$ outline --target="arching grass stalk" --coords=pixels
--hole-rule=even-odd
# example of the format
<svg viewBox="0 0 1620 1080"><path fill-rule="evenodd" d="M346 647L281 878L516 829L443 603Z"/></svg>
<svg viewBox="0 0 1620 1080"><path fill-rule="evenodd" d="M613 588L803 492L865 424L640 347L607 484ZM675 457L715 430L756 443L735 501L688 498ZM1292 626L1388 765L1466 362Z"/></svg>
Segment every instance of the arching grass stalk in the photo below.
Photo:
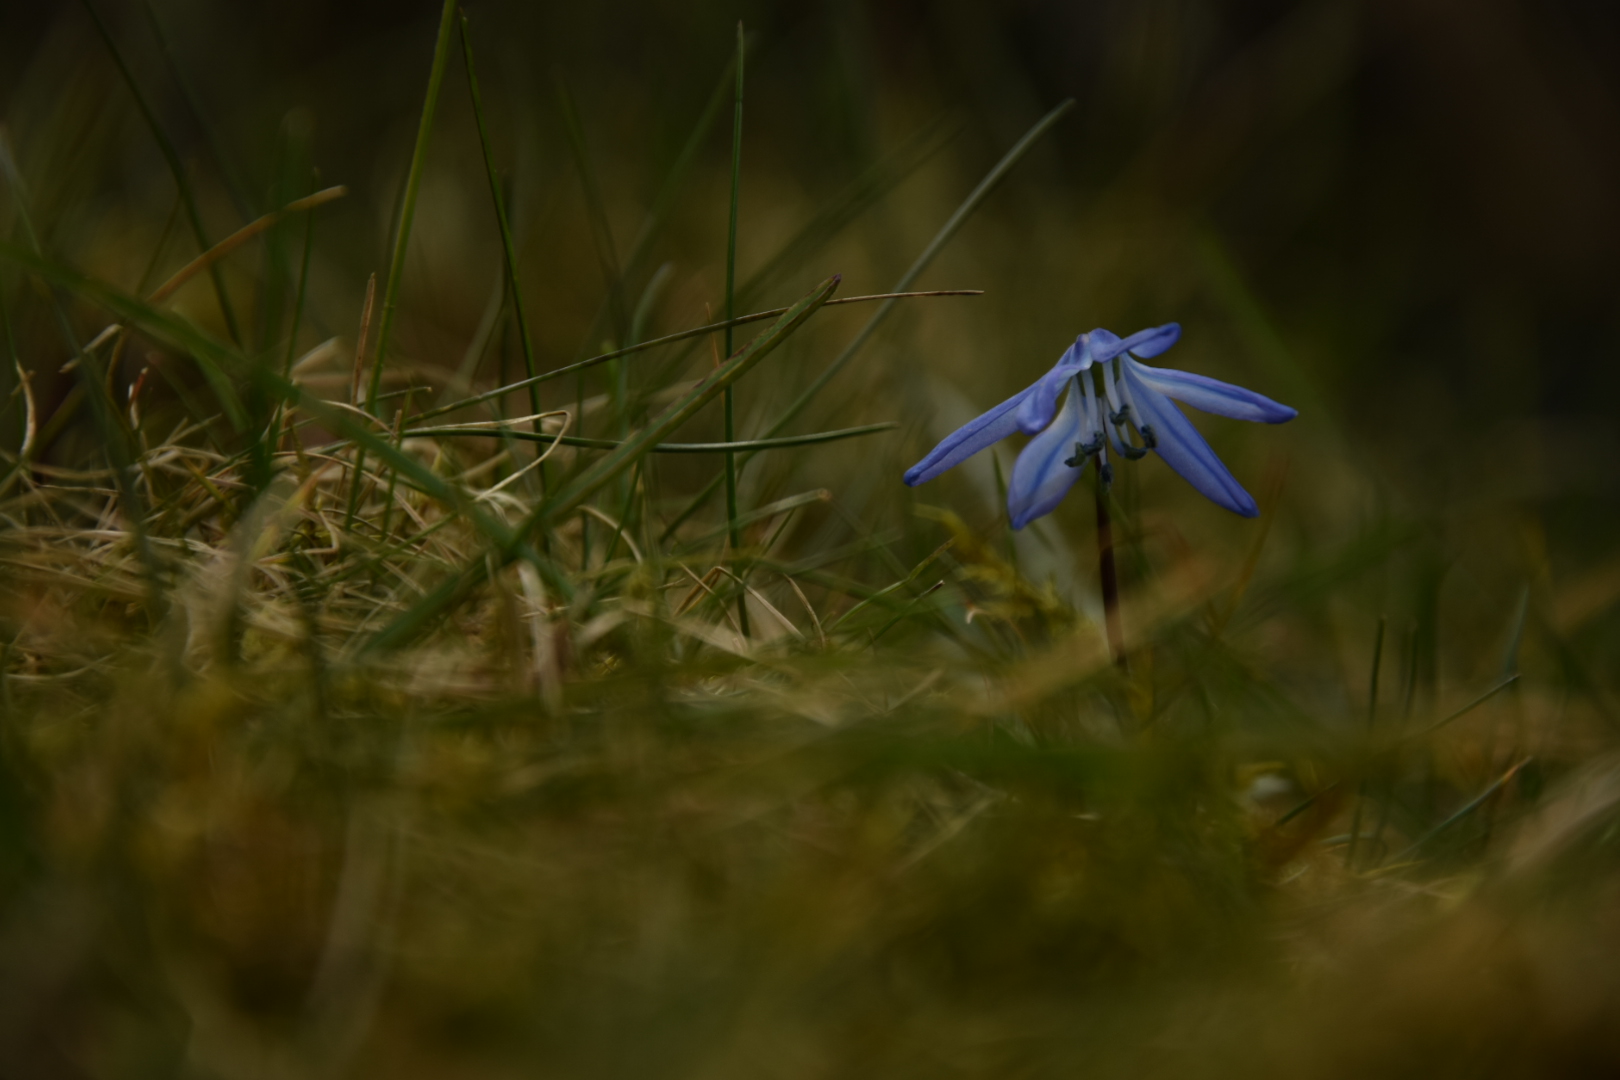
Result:
<svg viewBox="0 0 1620 1080"><path fill-rule="evenodd" d="M1096 525L1099 567L1099 582L1104 611L1105 631L1112 659L1122 672L1129 671L1123 636L1112 525L1109 504L1108 485L1099 474L1095 482Z"/></svg>

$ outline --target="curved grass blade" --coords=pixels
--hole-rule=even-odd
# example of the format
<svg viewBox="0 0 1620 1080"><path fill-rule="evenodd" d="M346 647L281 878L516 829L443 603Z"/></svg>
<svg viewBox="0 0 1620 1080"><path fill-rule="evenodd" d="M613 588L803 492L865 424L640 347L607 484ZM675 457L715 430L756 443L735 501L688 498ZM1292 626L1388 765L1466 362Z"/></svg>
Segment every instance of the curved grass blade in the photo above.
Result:
<svg viewBox="0 0 1620 1080"><path fill-rule="evenodd" d="M349 192L344 185L335 185L291 202L280 209L259 217L194 258L146 297L149 303L157 304L166 301L195 275L206 269L212 270L216 263L283 219L297 213L312 211L320 206L345 196Z"/></svg>

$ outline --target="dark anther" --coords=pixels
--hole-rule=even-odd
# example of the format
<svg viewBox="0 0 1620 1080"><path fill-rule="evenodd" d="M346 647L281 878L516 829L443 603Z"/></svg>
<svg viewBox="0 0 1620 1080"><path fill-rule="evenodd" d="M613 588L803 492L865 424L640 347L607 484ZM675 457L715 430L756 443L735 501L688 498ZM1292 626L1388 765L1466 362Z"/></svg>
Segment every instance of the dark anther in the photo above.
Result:
<svg viewBox="0 0 1620 1080"><path fill-rule="evenodd" d="M1075 442L1075 456L1065 460L1066 465L1073 468L1082 468L1089 457L1102 451L1104 444L1103 436L1099 433L1090 443Z"/></svg>
<svg viewBox="0 0 1620 1080"><path fill-rule="evenodd" d="M1151 450L1157 448L1157 438L1151 426L1152 425L1144 425L1139 428L1146 448Z"/></svg>

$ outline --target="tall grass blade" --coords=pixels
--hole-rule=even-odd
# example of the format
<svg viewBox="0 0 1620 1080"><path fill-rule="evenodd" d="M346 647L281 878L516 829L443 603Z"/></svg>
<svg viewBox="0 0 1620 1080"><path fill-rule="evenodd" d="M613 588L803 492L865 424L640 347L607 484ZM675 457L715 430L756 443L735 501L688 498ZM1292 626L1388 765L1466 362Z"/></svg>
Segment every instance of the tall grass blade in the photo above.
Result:
<svg viewBox="0 0 1620 1080"><path fill-rule="evenodd" d="M376 357L366 401L369 409L374 405L380 386L405 268L406 255L441 89L448 60L457 4L455 0L444 0L442 8L429 80L395 232L393 247L376 338Z"/></svg>
<svg viewBox="0 0 1620 1080"><path fill-rule="evenodd" d="M736 244L740 198L740 164L744 97L745 45L743 24L740 20L737 27L736 79L731 169L731 184L726 262L725 297L725 319L729 323L724 333L724 356L732 355L734 328L729 324L735 313ZM737 474L736 451L728 449L725 454L724 465L729 545L733 554L741 550L741 531L738 525ZM724 439L727 444L735 443L734 389L728 385L723 393L723 417ZM744 638L749 636L749 628L746 591L740 591L737 599L739 627Z"/></svg>

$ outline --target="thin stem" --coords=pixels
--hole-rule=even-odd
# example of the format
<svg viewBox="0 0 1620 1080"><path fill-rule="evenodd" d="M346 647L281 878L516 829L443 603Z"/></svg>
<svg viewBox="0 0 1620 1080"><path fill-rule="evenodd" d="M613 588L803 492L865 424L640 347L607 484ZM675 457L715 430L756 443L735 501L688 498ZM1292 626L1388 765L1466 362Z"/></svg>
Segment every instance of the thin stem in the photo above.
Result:
<svg viewBox="0 0 1620 1080"><path fill-rule="evenodd" d="M1114 543L1107 487L1099 475L1095 487L1096 515L1100 584L1104 608L1105 630L1111 654L1116 665L1123 671L1128 671L1121 620Z"/></svg>
<svg viewBox="0 0 1620 1080"><path fill-rule="evenodd" d="M745 42L743 25L740 20L737 27L737 46L731 191L726 266L725 303L725 356L729 358L733 352L733 326L735 294L736 248L740 190L740 165L743 110ZM724 467L729 544L734 553L740 551L742 542L741 530L738 524L737 471L736 451L727 449ZM723 393L724 441L729 444L736 441L733 388L728 384ZM748 637L747 589L743 587L738 592L738 619L742 635Z"/></svg>
<svg viewBox="0 0 1620 1080"><path fill-rule="evenodd" d="M1370 673L1367 724L1369 736L1376 720L1378 691L1383 647L1387 624L1386 616L1380 616L1375 639L1375 644ZM1346 852L1346 867L1353 870L1355 865L1365 799L1366 784L1364 780L1358 785L1356 806L1352 819L1350 834Z"/></svg>

